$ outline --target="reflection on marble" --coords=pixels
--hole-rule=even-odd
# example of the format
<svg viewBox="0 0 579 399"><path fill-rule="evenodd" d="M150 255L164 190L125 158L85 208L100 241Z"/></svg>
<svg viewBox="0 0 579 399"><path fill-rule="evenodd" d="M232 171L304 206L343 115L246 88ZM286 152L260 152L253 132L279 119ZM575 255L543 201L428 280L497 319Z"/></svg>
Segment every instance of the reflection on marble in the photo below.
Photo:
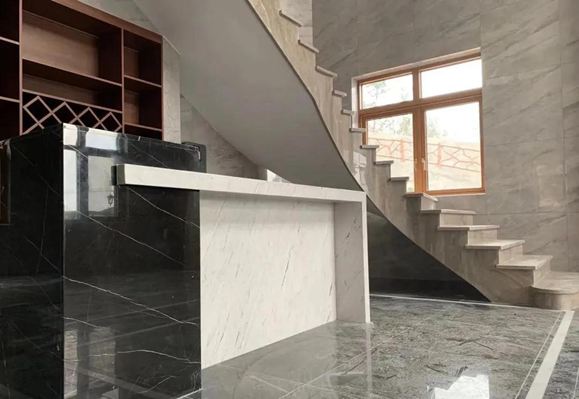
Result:
<svg viewBox="0 0 579 399"><path fill-rule="evenodd" d="M579 315L575 314L556 364L556 365L546 390L544 399L556 399L563 398L576 399L579 395L579 386L577 385L579 380Z"/></svg>
<svg viewBox="0 0 579 399"><path fill-rule="evenodd" d="M232 398L264 399L291 398L347 399L380 398L402 399L431 398L459 399L472 398L490 399L524 397L536 371L535 357L539 365L563 313L536 309L379 297L372 297L373 325L338 322L328 324L204 370L202 374L204 389L191 398L227 399Z"/></svg>
<svg viewBox="0 0 579 399"><path fill-rule="evenodd" d="M199 205L198 193L138 187L116 187L112 178L112 165L125 162L154 166L196 170L200 168L197 151L192 148L148 139L65 125L8 141L11 157L11 223L0 228L0 255L2 259L2 302L0 382L10 398L21 394L31 398L75 398L96 397L169 398L199 389L200 351Z"/></svg>

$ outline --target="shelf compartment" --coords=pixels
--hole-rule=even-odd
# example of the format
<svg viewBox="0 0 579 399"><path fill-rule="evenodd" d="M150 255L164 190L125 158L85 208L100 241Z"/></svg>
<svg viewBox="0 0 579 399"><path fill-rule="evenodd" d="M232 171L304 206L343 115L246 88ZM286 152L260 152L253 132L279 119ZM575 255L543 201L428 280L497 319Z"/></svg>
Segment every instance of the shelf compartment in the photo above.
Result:
<svg viewBox="0 0 579 399"><path fill-rule="evenodd" d="M0 98L0 140L4 140L13 137L17 137L20 132L20 104L11 99L7 100Z"/></svg>
<svg viewBox="0 0 579 399"><path fill-rule="evenodd" d="M122 81L122 33L120 28L100 22L96 23L79 23L76 19L72 21L53 11L53 6L62 10L62 6L51 1L52 5L44 7L46 0L34 0L34 6L27 5L23 13L22 38L22 48L23 58L81 74L119 83ZM92 19L68 8L65 14L78 15L79 20ZM64 22L74 22L69 26Z"/></svg>
<svg viewBox="0 0 579 399"><path fill-rule="evenodd" d="M124 31L124 75L132 77L144 81L160 85L162 81L162 43L147 39L127 31Z"/></svg>
<svg viewBox="0 0 579 399"><path fill-rule="evenodd" d="M0 7L0 37L18 43L20 38L19 36L20 28L20 0L2 0L2 4Z"/></svg>
<svg viewBox="0 0 579 399"><path fill-rule="evenodd" d="M136 91L125 89L124 110L124 115L126 123L158 129L162 129L162 91L159 87L141 91Z"/></svg>
<svg viewBox="0 0 579 399"><path fill-rule="evenodd" d="M23 100L23 130L24 134L28 133L37 129L45 128L55 124L68 123L89 128L96 128L114 132L122 132L122 113L98 107L92 107L85 104L81 104L66 100L42 95L37 93L29 92L24 92Z"/></svg>
<svg viewBox="0 0 579 399"><path fill-rule="evenodd" d="M20 88L19 84L20 80L20 67L19 63L20 51L18 45L7 41L0 41L0 96L18 100L20 97Z"/></svg>
<svg viewBox="0 0 579 399"><path fill-rule="evenodd" d="M121 110L122 104L122 88L120 84L91 76L86 75L43 64L35 61L23 59L24 89L65 98L75 101Z"/></svg>

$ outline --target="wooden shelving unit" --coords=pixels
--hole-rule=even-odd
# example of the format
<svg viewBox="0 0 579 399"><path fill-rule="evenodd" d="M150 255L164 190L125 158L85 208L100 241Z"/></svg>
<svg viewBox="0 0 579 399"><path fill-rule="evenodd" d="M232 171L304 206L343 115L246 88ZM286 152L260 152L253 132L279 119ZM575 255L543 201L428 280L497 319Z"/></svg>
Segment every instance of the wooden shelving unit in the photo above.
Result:
<svg viewBox="0 0 579 399"><path fill-rule="evenodd" d="M76 0L3 0L0 4L0 113L0 139L27 133L57 123L68 123L162 139L162 38L158 35L90 7Z"/></svg>

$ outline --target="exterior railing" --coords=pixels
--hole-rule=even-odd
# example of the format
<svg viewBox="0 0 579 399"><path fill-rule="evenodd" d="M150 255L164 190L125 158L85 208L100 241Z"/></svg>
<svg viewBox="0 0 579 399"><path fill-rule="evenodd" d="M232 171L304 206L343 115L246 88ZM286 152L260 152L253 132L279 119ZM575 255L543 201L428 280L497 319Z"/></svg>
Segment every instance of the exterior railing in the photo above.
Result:
<svg viewBox="0 0 579 399"><path fill-rule="evenodd" d="M480 150L453 145L449 145L438 143L429 143L427 148L428 152L427 161L429 165L441 167L445 167L468 171L477 172L481 171L481 159ZM391 139L375 138L369 137L369 143L379 145L377 152L378 157L384 157L402 161L413 161L413 142L405 139Z"/></svg>

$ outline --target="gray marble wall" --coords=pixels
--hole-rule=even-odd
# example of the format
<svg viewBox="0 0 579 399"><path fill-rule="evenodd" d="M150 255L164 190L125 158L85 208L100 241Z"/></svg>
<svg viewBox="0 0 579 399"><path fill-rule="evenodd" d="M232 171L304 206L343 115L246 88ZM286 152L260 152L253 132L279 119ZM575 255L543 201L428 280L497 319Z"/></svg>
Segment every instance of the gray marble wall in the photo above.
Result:
<svg viewBox="0 0 579 399"><path fill-rule="evenodd" d="M183 141L199 143L206 145L207 153L207 172L217 174L258 179L263 177L259 168L220 136L203 117L185 98L181 97L181 129Z"/></svg>
<svg viewBox="0 0 579 399"><path fill-rule="evenodd" d="M473 209L480 213L477 222L500 224L502 237L527 239L526 249L532 253L554 254L554 268L579 271L579 0L313 0L314 44L321 50L318 60L321 65L338 73L337 88L348 92L355 76L474 48L481 47L484 72L483 103L483 122L487 195L444 197L440 206Z"/></svg>
<svg viewBox="0 0 579 399"><path fill-rule="evenodd" d="M221 137L189 103L183 100L180 94L180 56L170 43L164 39L163 48L164 130L165 141L179 142L186 141L207 145L207 172L212 173L253 178L258 178L258 167L252 163ZM153 31L158 31L142 12L133 0L80 0L84 3Z"/></svg>

